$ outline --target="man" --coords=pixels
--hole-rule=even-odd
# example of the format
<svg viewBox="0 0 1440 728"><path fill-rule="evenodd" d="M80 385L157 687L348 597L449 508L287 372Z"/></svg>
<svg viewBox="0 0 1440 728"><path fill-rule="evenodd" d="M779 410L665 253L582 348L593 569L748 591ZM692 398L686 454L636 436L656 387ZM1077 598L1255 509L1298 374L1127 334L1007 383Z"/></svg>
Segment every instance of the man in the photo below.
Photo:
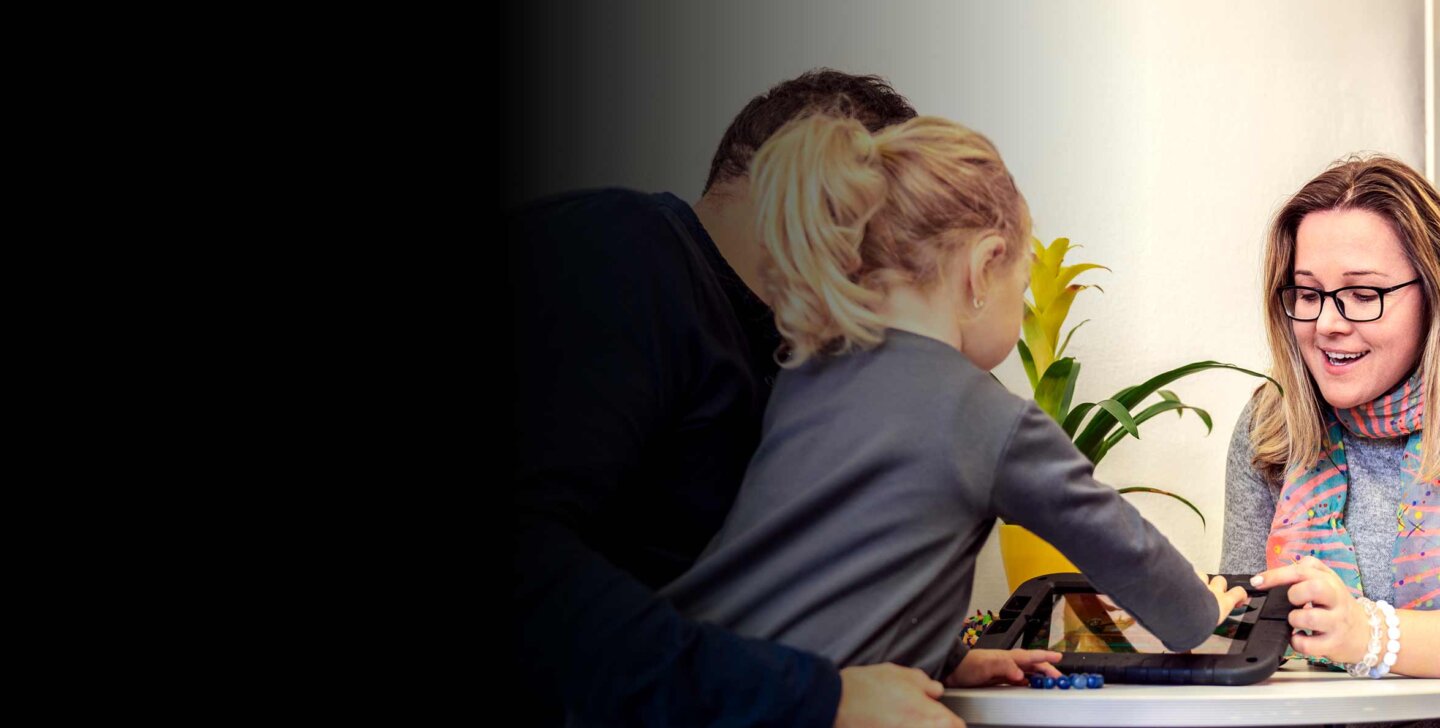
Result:
<svg viewBox="0 0 1440 728"><path fill-rule="evenodd" d="M882 80L820 69L783 83L752 100L731 124L717 150L702 198L693 208L673 195L613 189L559 195L524 206L508 221L509 260L514 312L514 398L517 438L511 518L515 530L513 646L524 688L541 704L561 703L574 722L634 725L700 725L719 721L763 725L805 726L914 724L961 725L937 700L942 687L919 671L888 665L837 669L823 658L687 620L653 592L689 568L724 521L759 437L761 417L778 367L772 358L780 340L759 283L762 246L756 238L746 171L757 148L787 122L819 108L855 117L873 131L915 117L914 110Z"/></svg>

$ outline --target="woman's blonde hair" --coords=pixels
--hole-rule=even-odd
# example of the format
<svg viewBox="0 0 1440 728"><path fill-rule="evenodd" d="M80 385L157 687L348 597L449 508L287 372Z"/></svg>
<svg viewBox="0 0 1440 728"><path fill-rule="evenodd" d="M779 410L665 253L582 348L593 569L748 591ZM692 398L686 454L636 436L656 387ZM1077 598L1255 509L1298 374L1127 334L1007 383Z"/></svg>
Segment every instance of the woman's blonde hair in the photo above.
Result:
<svg viewBox="0 0 1440 728"><path fill-rule="evenodd" d="M759 215L758 232L767 252L762 278L789 354L780 365L795 368L816 354L836 354L880 344L885 323L877 312L889 285L903 282L926 290L940 280L942 262L972 241L993 233L1007 240L1005 263L1028 250L1029 209L994 146L984 136L954 122L937 117L919 117L872 134L854 120L818 113L787 124L758 150L751 168L751 184Z"/></svg>
<svg viewBox="0 0 1440 728"><path fill-rule="evenodd" d="M1281 209L1270 228L1265 255L1265 323L1274 366L1273 377L1284 387L1284 395L1267 385L1257 393L1250 435L1255 448L1252 464L1275 480L1281 479L1288 464L1307 464L1306 459L1319 453L1324 439L1323 399L1300 354L1290 318L1284 312L1277 289L1292 284L1297 232L1302 220L1311 213L1332 210L1368 210L1390 223L1421 283L1427 324L1419 365L1422 390L1427 400L1438 395L1437 363L1440 359L1440 320L1435 314L1440 296L1440 196L1433 185L1404 163L1384 156L1352 156L1337 162L1302 188ZM1421 477L1428 480L1440 477L1440 426L1423 428Z"/></svg>

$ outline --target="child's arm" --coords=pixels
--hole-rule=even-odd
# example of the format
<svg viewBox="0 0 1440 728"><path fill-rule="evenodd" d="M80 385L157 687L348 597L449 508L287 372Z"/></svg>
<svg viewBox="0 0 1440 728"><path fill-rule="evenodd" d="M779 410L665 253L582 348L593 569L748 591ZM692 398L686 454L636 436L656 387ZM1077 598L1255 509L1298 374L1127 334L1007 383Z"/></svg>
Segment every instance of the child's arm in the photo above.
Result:
<svg viewBox="0 0 1440 728"><path fill-rule="evenodd" d="M1050 417L1031 402L1021 414L996 466L995 482L991 494L991 511L1008 521L1024 526L1055 546L1082 570L1094 586L1124 608L1173 651L1189 650L1203 642L1244 593L1215 595L1184 556L1111 487L1093 479L1093 467Z"/></svg>

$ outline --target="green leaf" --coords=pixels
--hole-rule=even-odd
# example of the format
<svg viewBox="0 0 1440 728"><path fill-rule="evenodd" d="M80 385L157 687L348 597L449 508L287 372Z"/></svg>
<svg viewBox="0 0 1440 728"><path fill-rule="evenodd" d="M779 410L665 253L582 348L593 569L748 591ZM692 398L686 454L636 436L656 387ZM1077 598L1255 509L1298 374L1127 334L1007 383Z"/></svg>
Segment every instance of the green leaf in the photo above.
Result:
<svg viewBox="0 0 1440 728"><path fill-rule="evenodd" d="M1076 384L1081 368L1081 364L1072 358L1066 358L1073 363L1071 368L1057 413L1060 416L1056 417L1057 422L1063 421L1068 415Z"/></svg>
<svg viewBox="0 0 1440 728"><path fill-rule="evenodd" d="M1207 436L1213 432L1213 423L1208 412L1202 409L1189 406L1177 400L1166 400L1150 406L1134 417L1134 422L1138 425L1163 412L1174 410L1178 412L1187 409L1193 410L1207 426ZM1122 430L1111 434L1107 437L1101 449L1102 456L1106 453L1128 433Z"/></svg>
<svg viewBox="0 0 1440 728"><path fill-rule="evenodd" d="M1029 382L1033 392L1038 384L1038 379L1033 358L1029 348L1023 339L1017 342L1017 348Z"/></svg>
<svg viewBox="0 0 1440 728"><path fill-rule="evenodd" d="M1137 424L1142 423L1160 412L1174 410L1182 413L1187 409L1195 412L1198 417L1207 425L1207 436L1213 432L1213 422L1208 412L1200 408L1188 405L1177 399L1168 399L1149 407L1136 417Z"/></svg>
<svg viewBox="0 0 1440 728"><path fill-rule="evenodd" d="M1115 418L1124 428L1128 433L1139 440L1139 432L1137 424L1124 404L1114 399L1099 401L1098 406Z"/></svg>
<svg viewBox="0 0 1440 728"><path fill-rule="evenodd" d="M1035 400L1038 406L1058 422L1062 421L1064 414L1060 408L1066 397L1067 391L1073 392L1075 368L1075 361L1071 358L1065 358L1056 361L1046 370L1035 390Z"/></svg>
<svg viewBox="0 0 1440 728"><path fill-rule="evenodd" d="M1098 465L1108 451L1105 446L1106 440L1103 436L1092 441L1083 439L1097 429L1097 423L1104 419L1103 431L1106 435L1118 424L1124 427L1120 434L1130 434L1139 439L1138 428L1129 412L1118 399L1113 398L1097 403L1099 409L1091 419L1081 436L1075 438L1076 447L1094 464Z"/></svg>
<svg viewBox="0 0 1440 728"><path fill-rule="evenodd" d="M1090 319L1086 319L1070 329L1070 330L1065 337L1064 341L1057 352L1056 356L1062 356L1069 343L1070 339L1079 328L1090 321Z"/></svg>
<svg viewBox="0 0 1440 728"><path fill-rule="evenodd" d="M1199 408L1191 407L1187 407L1187 409L1192 409L1207 427L1207 436L1213 432L1213 422L1211 417L1207 411Z"/></svg>
<svg viewBox="0 0 1440 728"><path fill-rule="evenodd" d="M1180 400L1178 396L1173 392L1169 390L1164 390L1162 389L1157 392L1162 398L1168 401L1179 402ZM1183 409L1176 409L1177 418L1183 417Z"/></svg>
<svg viewBox="0 0 1440 728"><path fill-rule="evenodd" d="M1166 385L1183 377L1210 369L1230 369L1265 379L1279 386L1275 381L1266 375L1233 365L1212 361L1201 361L1178 367L1151 378L1142 384L1124 389L1113 398L1128 415L1128 410ZM1106 412L1097 413L1086 428L1075 440L1076 447L1088 455L1103 455L1102 448L1105 439L1118 420L1108 407ZM1098 462L1092 456L1092 463Z"/></svg>
<svg viewBox="0 0 1440 728"><path fill-rule="evenodd" d="M1215 430L1215 424L1210 418L1210 413L1197 407L1192 407L1179 400L1179 395L1170 390L1160 390L1155 392L1165 401L1175 401L1183 406L1175 410L1175 416L1180 417L1184 416L1186 410L1194 410L1195 416L1200 417L1200 422L1205 422L1205 434L1209 434Z"/></svg>
<svg viewBox="0 0 1440 728"><path fill-rule="evenodd" d="M1117 489L1117 492L1122 494L1136 492L1151 493L1165 495L1175 499L1179 501L1191 509L1199 517L1202 522L1202 529L1208 525L1204 516L1195 505L1188 500L1174 493L1156 488L1137 486L1131 486Z"/></svg>
<svg viewBox="0 0 1440 728"><path fill-rule="evenodd" d="M1096 406L1095 403L1086 402L1079 405L1069 412L1062 426L1068 436L1073 437L1080 423L1089 412Z"/></svg>

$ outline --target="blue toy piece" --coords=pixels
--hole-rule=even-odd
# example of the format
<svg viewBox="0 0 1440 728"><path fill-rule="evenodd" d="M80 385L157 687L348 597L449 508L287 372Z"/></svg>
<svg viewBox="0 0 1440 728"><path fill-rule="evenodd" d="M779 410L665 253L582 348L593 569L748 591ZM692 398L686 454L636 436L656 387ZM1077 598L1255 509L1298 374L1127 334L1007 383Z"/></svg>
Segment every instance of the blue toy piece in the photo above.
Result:
<svg viewBox="0 0 1440 728"><path fill-rule="evenodd" d="M1103 688L1104 684L1104 679L1102 675L1096 674L1092 674L1087 676L1087 684L1088 688L1095 689Z"/></svg>
<svg viewBox="0 0 1440 728"><path fill-rule="evenodd" d="M1071 681L1069 677L1063 676L1055 679L1056 687L1062 690L1068 690L1071 686Z"/></svg>

